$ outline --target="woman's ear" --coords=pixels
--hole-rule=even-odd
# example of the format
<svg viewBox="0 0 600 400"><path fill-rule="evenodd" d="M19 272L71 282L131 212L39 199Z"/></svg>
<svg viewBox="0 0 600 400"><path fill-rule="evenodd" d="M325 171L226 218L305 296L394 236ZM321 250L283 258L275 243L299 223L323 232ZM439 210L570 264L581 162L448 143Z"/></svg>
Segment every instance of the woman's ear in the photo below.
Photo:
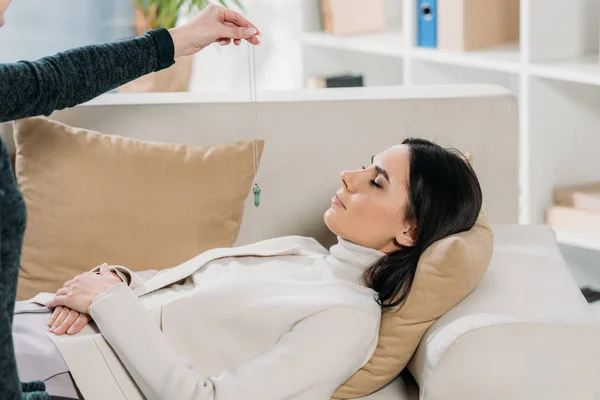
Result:
<svg viewBox="0 0 600 400"><path fill-rule="evenodd" d="M415 245L418 231L417 230L416 224L407 221L401 228L396 236L396 240L401 246L406 247L412 247Z"/></svg>

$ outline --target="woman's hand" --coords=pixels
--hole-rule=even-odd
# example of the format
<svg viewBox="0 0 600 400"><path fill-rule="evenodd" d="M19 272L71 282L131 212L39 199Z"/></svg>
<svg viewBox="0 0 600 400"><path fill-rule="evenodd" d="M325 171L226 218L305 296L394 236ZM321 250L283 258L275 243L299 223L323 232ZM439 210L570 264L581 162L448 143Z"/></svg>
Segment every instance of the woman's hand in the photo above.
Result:
<svg viewBox="0 0 600 400"><path fill-rule="evenodd" d="M48 323L49 331L57 335L67 334L72 335L79 333L91 320L91 317L87 314L80 313L67 307L57 306L54 311Z"/></svg>
<svg viewBox="0 0 600 400"><path fill-rule="evenodd" d="M184 25L169 30L173 39L175 47L175 58L190 55L199 51L213 43L217 42L222 45L230 44L233 41L237 46L243 38L253 45L259 45L260 41L256 35L260 35L260 31L240 14L230 9L210 4L196 17L191 21Z"/></svg>
<svg viewBox="0 0 600 400"><path fill-rule="evenodd" d="M88 314L80 313L67 307L57 306L54 310L48 323L49 331L57 335L67 334L72 335L79 333L92 319ZM115 272L111 272L120 282L121 279ZM66 283L72 282L70 280Z"/></svg>
<svg viewBox="0 0 600 400"><path fill-rule="evenodd" d="M92 302L95 297L105 292L113 286L121 283L121 280L112 273L107 265L103 264L100 269L100 274L96 274L88 272L78 276L66 282L64 287L58 290L53 300L48 304L48 308L54 308L60 306L65 306L81 313L86 313Z"/></svg>

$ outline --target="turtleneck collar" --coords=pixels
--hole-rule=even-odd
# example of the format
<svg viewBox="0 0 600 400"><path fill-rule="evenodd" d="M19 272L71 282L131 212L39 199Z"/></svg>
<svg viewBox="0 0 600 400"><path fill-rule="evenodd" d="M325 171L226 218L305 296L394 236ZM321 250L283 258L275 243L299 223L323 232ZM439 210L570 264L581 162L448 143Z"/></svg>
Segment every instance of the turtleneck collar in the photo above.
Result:
<svg viewBox="0 0 600 400"><path fill-rule="evenodd" d="M330 248L330 255L326 256L326 260L331 267L333 273L336 278L353 282L364 286L361 279L363 272L386 254L377 250L361 246L338 236L338 243L334 245Z"/></svg>

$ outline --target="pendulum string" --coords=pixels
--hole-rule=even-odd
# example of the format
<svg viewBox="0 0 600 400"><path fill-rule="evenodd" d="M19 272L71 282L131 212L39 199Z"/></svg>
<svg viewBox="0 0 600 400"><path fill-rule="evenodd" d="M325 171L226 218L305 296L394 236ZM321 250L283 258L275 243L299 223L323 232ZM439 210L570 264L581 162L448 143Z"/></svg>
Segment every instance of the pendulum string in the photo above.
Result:
<svg viewBox="0 0 600 400"><path fill-rule="evenodd" d="M255 46L247 42L247 46L249 78L249 82L251 103L251 107L253 123L253 133L254 137L253 144L253 155L254 177L255 181L253 189L254 203L255 207L260 206L260 199L261 189L256 181L256 177L258 164L258 149L256 137L258 133L257 106L256 68Z"/></svg>

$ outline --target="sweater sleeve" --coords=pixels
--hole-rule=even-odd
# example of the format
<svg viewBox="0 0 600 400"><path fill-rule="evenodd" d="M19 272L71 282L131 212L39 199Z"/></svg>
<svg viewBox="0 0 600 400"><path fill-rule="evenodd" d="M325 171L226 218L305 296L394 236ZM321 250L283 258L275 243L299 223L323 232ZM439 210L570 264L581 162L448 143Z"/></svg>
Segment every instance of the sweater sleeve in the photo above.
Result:
<svg viewBox="0 0 600 400"><path fill-rule="evenodd" d="M174 64L174 45L168 30L161 28L136 38L113 43L87 46L67 51L32 62L25 61L9 64L0 64L0 122L40 115L50 115L53 111L75 106L151 72L166 68Z"/></svg>
<svg viewBox="0 0 600 400"><path fill-rule="evenodd" d="M187 359L179 354L174 346L170 343L130 289L124 284L119 284L95 299L89 311L103 335L119 357L148 400L170 399L189 400L235 400L242 399L285 400L303 394L303 398L328 399L334 394L335 390L366 363L376 345L379 320L364 312L342 307L329 309L313 315L299 322L272 347L247 363L217 376L201 376Z"/></svg>
<svg viewBox="0 0 600 400"><path fill-rule="evenodd" d="M136 288L145 282L149 280L159 273L161 271L155 270L148 270L135 272L126 267L118 265L110 265L109 268L110 271L116 273L122 281L126 283L132 290ZM101 266L98 266L88 272L99 273Z"/></svg>

